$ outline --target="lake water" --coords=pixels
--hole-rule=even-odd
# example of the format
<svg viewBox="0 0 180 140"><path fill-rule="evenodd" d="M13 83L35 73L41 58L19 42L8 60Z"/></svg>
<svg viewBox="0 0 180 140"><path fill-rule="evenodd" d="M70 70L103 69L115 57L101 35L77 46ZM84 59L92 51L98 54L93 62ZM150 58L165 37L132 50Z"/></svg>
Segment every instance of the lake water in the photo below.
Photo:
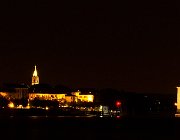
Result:
<svg viewBox="0 0 180 140"><path fill-rule="evenodd" d="M60 116L53 117L41 116L17 117L10 116L12 117L0 117L0 130L1 138L5 138L9 140L19 139L26 140L39 140L43 139L52 140L95 140L101 140L105 139L114 140L157 140L164 140L179 139L178 136L180 133L180 118L117 118L119 119L113 118L108 118L86 117L78 116L74 117Z"/></svg>

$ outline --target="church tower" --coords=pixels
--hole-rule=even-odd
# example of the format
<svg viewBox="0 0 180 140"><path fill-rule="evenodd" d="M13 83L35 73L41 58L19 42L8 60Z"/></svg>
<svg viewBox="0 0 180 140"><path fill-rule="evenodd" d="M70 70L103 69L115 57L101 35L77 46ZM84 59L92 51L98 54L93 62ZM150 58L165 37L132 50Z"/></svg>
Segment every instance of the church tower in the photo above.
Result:
<svg viewBox="0 0 180 140"><path fill-rule="evenodd" d="M36 66L35 64L35 69L33 73L32 80L32 85L39 84L39 79L36 67Z"/></svg>

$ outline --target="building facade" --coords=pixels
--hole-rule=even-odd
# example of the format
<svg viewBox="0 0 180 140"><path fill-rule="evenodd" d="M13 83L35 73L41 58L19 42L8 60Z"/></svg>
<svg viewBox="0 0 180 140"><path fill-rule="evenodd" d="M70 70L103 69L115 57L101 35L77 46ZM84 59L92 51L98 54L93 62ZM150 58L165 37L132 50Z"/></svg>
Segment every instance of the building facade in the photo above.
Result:
<svg viewBox="0 0 180 140"><path fill-rule="evenodd" d="M177 113L180 113L180 87L177 87Z"/></svg>
<svg viewBox="0 0 180 140"><path fill-rule="evenodd" d="M90 92L86 92L82 93L82 92L78 90L79 91L73 92L72 91L72 95L75 95L79 101L86 102L93 102L94 100L94 95Z"/></svg>
<svg viewBox="0 0 180 140"><path fill-rule="evenodd" d="M28 93L28 91L29 87L27 85L23 84L8 84L4 85L0 92L0 95L8 99L27 99L29 98Z"/></svg>

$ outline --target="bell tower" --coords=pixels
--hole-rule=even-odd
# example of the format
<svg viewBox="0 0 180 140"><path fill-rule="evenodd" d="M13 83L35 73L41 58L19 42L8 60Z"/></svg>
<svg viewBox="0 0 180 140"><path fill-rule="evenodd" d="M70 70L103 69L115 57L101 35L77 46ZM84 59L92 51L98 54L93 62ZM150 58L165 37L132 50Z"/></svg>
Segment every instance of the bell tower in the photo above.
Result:
<svg viewBox="0 0 180 140"><path fill-rule="evenodd" d="M35 67L32 78L32 85L39 84L39 79L36 67L36 64Z"/></svg>

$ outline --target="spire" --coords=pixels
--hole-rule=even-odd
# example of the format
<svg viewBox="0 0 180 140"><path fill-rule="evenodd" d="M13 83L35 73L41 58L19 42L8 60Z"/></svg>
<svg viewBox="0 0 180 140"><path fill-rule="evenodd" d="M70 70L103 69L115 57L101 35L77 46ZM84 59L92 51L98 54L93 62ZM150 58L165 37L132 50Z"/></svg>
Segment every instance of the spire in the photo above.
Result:
<svg viewBox="0 0 180 140"><path fill-rule="evenodd" d="M32 85L39 84L39 80L38 73L36 68L36 64L35 67L32 78Z"/></svg>
<svg viewBox="0 0 180 140"><path fill-rule="evenodd" d="M38 76L37 69L36 70L36 66L35 64L35 69L33 73L33 76Z"/></svg>

